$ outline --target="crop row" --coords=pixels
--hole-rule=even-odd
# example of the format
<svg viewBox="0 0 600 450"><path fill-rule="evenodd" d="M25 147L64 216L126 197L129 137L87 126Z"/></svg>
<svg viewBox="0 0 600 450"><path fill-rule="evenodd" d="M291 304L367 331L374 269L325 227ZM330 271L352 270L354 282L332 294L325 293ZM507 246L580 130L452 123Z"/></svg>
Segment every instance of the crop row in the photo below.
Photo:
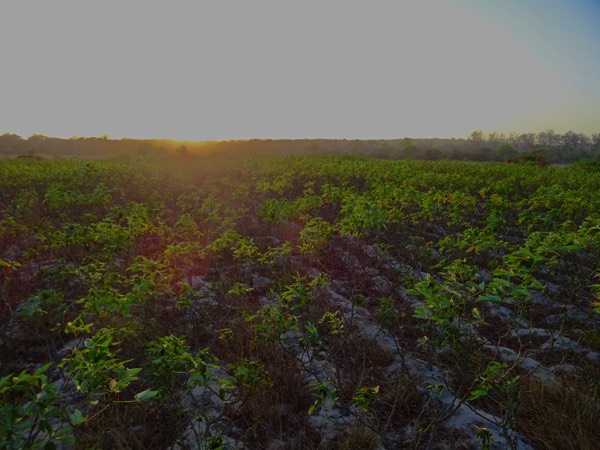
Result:
<svg viewBox="0 0 600 450"><path fill-rule="evenodd" d="M600 173L594 165L580 163L565 167L487 163L389 161L341 157L222 158L206 157L88 161L2 160L0 166L0 313L3 323L0 350L0 448L39 448L58 441L79 447L260 447L267 442L292 442L289 448L343 447L362 439L366 448L403 446L419 448L448 439L477 439L480 445L555 447L566 441L584 448L594 436L590 424L599 418L600 316L598 273L600 252ZM560 411L582 414L580 430L565 430L552 441L548 434L561 418L532 418L532 408L558 410L558 399L570 396ZM479 414L480 423L452 428L449 419L464 407ZM424 366L434 367L438 375L427 378Z"/></svg>

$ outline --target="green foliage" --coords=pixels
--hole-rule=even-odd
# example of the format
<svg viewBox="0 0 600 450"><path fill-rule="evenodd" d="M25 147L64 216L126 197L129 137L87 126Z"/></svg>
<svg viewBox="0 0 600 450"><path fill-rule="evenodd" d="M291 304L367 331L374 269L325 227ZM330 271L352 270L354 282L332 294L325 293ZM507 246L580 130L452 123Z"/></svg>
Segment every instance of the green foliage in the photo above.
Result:
<svg viewBox="0 0 600 450"><path fill-rule="evenodd" d="M482 450L491 450L494 442L494 438L492 433L487 428L483 427L479 427L475 426L477 432L477 436L480 440L482 445Z"/></svg>
<svg viewBox="0 0 600 450"><path fill-rule="evenodd" d="M319 325L326 327L327 331L330 336L339 336L343 333L344 329L344 322L340 315L339 311L332 312L328 312L324 313L322 317L319 321Z"/></svg>
<svg viewBox="0 0 600 450"><path fill-rule="evenodd" d="M395 323L395 307L393 299L389 297L384 298L380 299L378 308L375 312L375 316L378 322L382 325L388 328L392 328Z"/></svg>
<svg viewBox="0 0 600 450"><path fill-rule="evenodd" d="M436 427L424 422L438 420L422 392L405 407L400 404L409 391L389 380L383 366L401 357L401 377L408 376L405 352L412 352L449 374L446 388L459 398L499 417L504 431L513 428L523 400L521 358L502 362L500 346L521 354L540 336L529 337L520 327L545 328L555 319L565 337L597 350L594 311L600 313L597 260L600 254L600 174L588 162L560 168L521 164L396 161L345 157L267 158L192 157L160 161L121 159L101 161L0 161L0 311L19 340L2 348L8 372L45 354L64 370L65 382L49 382L47 367L0 380L0 448L38 448L62 442L75 446L72 426L90 424L76 429L79 437L102 425L107 415L130 419L144 428L157 411L197 431L198 445L226 446L220 427L235 408L224 407L220 417L211 417L205 405L212 401L235 402L244 436L262 443L260 434L306 423L278 410L274 402L284 402L286 409L312 413L333 400L356 415L357 424L383 438L390 427L414 424L423 434ZM578 368L577 378L587 370L585 354L561 352L557 344L556 355ZM484 448L492 448L494 434L482 426L475 430ZM577 307L558 320L551 302ZM377 320L375 337L356 325L369 318ZM256 276L270 278L270 292L253 284ZM69 388L89 401L70 405ZM348 309L343 309L332 291L349 299ZM136 439L123 438L123 446L141 446ZM304 387L307 375L314 381L309 391ZM379 341L397 344L382 351ZM68 339L71 352L59 351ZM497 154L512 154L508 147Z"/></svg>
<svg viewBox="0 0 600 450"><path fill-rule="evenodd" d="M379 393L380 387L378 386L370 387L372 386L363 386L356 392L353 398L354 403L355 407L361 409L366 412L368 412L374 400Z"/></svg>
<svg viewBox="0 0 600 450"><path fill-rule="evenodd" d="M313 414L316 410L322 406L327 399L334 401L337 399L336 391L333 385L330 381L325 381L321 382L316 382L311 385L311 391L315 399L308 411L309 415Z"/></svg>
<svg viewBox="0 0 600 450"><path fill-rule="evenodd" d="M190 371L198 368L201 363L201 358L192 355L189 346L186 345L184 336L177 337L170 334L170 336L160 337L155 340L151 341L147 344L147 355L148 361L146 369L144 373L149 382L158 389L158 393L163 396L172 391L176 384L181 382Z"/></svg>
<svg viewBox="0 0 600 450"><path fill-rule="evenodd" d="M513 374L514 367L504 363L493 361L488 366L483 372L477 381L475 388L469 395L469 400L473 400L485 398L501 407L505 426L512 427L516 418L518 409L521 403L517 389L517 384L520 378L519 376Z"/></svg>
<svg viewBox="0 0 600 450"><path fill-rule="evenodd" d="M250 392L255 392L260 389L266 387L269 383L269 378L265 367L261 363L254 361L248 361L242 360L232 364L228 365L228 369L233 373L234 381L235 385Z"/></svg>
<svg viewBox="0 0 600 450"><path fill-rule="evenodd" d="M8 375L0 380L0 444L0 448L7 449L36 448L55 448L57 443L73 444L75 441L72 428L65 420L65 413L58 388L55 383L49 382L46 373L52 364L49 363L40 367L32 373L23 370L18 376ZM78 419L74 425L82 422Z"/></svg>
<svg viewBox="0 0 600 450"><path fill-rule="evenodd" d="M341 218L339 222L339 227L341 235L347 235L362 236L371 231L383 230L387 227L388 223L384 206L380 200L365 198L365 196L354 196L350 195L345 200L341 210Z"/></svg>
<svg viewBox="0 0 600 450"><path fill-rule="evenodd" d="M323 247L333 235L334 227L324 220L319 217L316 217L309 220L299 234L300 240L299 249L305 253L309 253L317 251Z"/></svg>
<svg viewBox="0 0 600 450"><path fill-rule="evenodd" d="M52 315L52 323L60 323L67 312L68 306L67 302L65 301L64 294L60 291L52 289L44 289L29 298L20 311L24 318L31 319L42 316Z"/></svg>
<svg viewBox="0 0 600 450"><path fill-rule="evenodd" d="M84 339L82 348L77 347L60 363L70 377L77 392L83 392L89 399L99 395L105 395L118 394L128 387L130 383L138 379L137 375L142 368L129 368L124 365L130 361L119 361L116 356L118 350L113 351L112 347L119 345L114 342L114 330L108 329L100 329L93 337Z"/></svg>
<svg viewBox="0 0 600 450"><path fill-rule="evenodd" d="M241 236L240 234L232 230L226 230L223 234L208 245L207 245L205 250L213 254L220 254L225 251L230 252L231 258L240 260L251 261L258 257L259 253L258 249L251 238Z"/></svg>
<svg viewBox="0 0 600 450"><path fill-rule="evenodd" d="M262 181L258 183L256 188L259 193L266 193L272 191L278 194L283 194L284 190L285 190L293 186L292 176L291 172L277 176L274 180L270 181Z"/></svg>

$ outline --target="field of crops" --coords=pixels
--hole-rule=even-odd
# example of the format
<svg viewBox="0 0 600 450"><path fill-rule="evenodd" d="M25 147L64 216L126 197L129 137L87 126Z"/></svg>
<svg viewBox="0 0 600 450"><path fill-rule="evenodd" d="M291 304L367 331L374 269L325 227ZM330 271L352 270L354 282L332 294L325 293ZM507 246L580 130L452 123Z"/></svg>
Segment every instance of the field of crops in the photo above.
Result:
<svg viewBox="0 0 600 450"><path fill-rule="evenodd" d="M341 157L284 157L234 158L192 156L92 161L0 160L0 448L61 448L436 449L456 448L595 449L600 415L600 172L597 163L580 162L567 167L540 167L528 164L394 161Z"/></svg>

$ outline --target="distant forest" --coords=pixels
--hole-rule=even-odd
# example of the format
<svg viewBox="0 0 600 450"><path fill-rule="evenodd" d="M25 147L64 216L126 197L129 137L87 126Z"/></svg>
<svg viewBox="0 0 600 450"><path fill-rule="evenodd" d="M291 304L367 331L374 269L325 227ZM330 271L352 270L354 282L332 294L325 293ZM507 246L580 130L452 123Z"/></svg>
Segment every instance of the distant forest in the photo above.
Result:
<svg viewBox="0 0 600 450"><path fill-rule="evenodd" d="M416 139L411 138L379 140L311 139L258 139L196 142L191 141L124 139L112 139L106 136L98 137L75 137L64 139L35 134L26 139L15 134L7 133L0 135L0 156L48 158L93 158L123 155L155 156L171 154L183 157L194 155L217 153L227 155L243 154L272 155L309 154L313 155L336 154L345 154L380 158L438 160L445 159L479 161L530 161L542 164L555 163L568 163L584 159L600 159L600 134L593 134L591 138L584 134L571 131L561 134L549 130L538 133L509 134L493 133L486 134L478 130L472 132L467 139L446 139L442 138Z"/></svg>

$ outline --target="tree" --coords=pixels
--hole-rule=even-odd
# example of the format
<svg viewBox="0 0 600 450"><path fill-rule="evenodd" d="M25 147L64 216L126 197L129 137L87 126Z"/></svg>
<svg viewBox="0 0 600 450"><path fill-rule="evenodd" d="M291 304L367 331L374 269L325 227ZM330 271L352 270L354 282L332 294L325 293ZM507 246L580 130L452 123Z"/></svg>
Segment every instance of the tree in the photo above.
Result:
<svg viewBox="0 0 600 450"><path fill-rule="evenodd" d="M590 152L593 158L594 157L600 157L600 133L598 133L592 135L591 143L590 148Z"/></svg>
<svg viewBox="0 0 600 450"><path fill-rule="evenodd" d="M433 161L442 159L443 156L441 151L439 149L435 148L430 148L425 151L424 155L425 159Z"/></svg>
<svg viewBox="0 0 600 450"><path fill-rule="evenodd" d="M576 133L572 131L568 131L562 136L561 149L565 156L568 161L572 161L584 155L590 143L589 138L585 135L581 133Z"/></svg>
<svg viewBox="0 0 600 450"><path fill-rule="evenodd" d="M476 150L482 147L482 145L484 141L484 136L483 131L479 130L475 130L470 134L468 139L471 150Z"/></svg>
<svg viewBox="0 0 600 450"><path fill-rule="evenodd" d="M506 143L510 144L513 148L518 148L519 135L515 132L511 132L506 138Z"/></svg>
<svg viewBox="0 0 600 450"><path fill-rule="evenodd" d="M453 160L462 160L466 157L465 156L458 148L453 148L450 155L450 159Z"/></svg>
<svg viewBox="0 0 600 450"><path fill-rule="evenodd" d="M503 161L504 161L515 158L518 154L518 151L514 149L511 145L507 144L503 144L497 151L498 158Z"/></svg>
<svg viewBox="0 0 600 450"><path fill-rule="evenodd" d="M490 148L494 150L496 149L502 144L501 137L497 132L490 132L488 135L487 143Z"/></svg>
<svg viewBox="0 0 600 450"><path fill-rule="evenodd" d="M406 145L402 148L400 152L402 157L405 158L415 158L418 152L418 150L416 146L412 143L411 143L407 145Z"/></svg>
<svg viewBox="0 0 600 450"><path fill-rule="evenodd" d="M522 133L517 138L517 148L522 151L532 151L535 146L535 138L537 136L533 133Z"/></svg>
<svg viewBox="0 0 600 450"><path fill-rule="evenodd" d="M493 151L489 148L485 147L482 147L475 149L472 153L471 159L475 161L482 162L490 161L491 160L493 156Z"/></svg>
<svg viewBox="0 0 600 450"><path fill-rule="evenodd" d="M390 145L377 145L372 151L372 156L376 158L383 159L387 159L391 157L392 155L392 149L388 146Z"/></svg>
<svg viewBox="0 0 600 450"><path fill-rule="evenodd" d="M0 136L0 150L4 153L17 153L21 150L23 143L23 139L19 135L8 133L6 133Z"/></svg>
<svg viewBox="0 0 600 450"><path fill-rule="evenodd" d="M555 148L559 148L560 146L562 135L555 133L553 129L548 129L548 130L538 133L536 137L536 142L538 146L544 148L548 149Z"/></svg>

